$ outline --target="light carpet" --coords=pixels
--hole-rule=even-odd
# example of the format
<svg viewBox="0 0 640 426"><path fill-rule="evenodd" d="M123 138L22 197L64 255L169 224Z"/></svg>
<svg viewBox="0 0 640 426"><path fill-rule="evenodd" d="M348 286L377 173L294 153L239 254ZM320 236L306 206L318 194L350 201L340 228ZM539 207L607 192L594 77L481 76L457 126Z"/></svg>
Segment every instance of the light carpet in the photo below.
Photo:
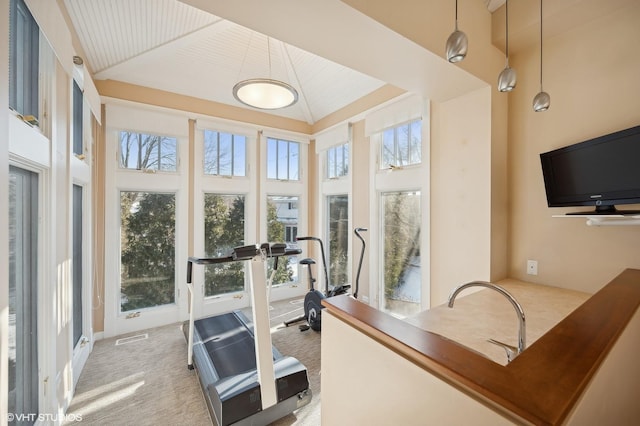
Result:
<svg viewBox="0 0 640 426"><path fill-rule="evenodd" d="M67 413L82 419L82 425L205 425L216 424L210 418L195 371L187 369L187 345L179 323L102 340L96 343L78 382L75 394ZM294 357L306 366L313 395L312 402L273 424L280 426L292 425L307 426L320 426L320 334L311 330L300 332L297 323L286 328L282 324L284 320L300 315L302 308L301 299L272 302L270 312L273 344L281 353ZM126 343L117 345L116 341L130 338ZM250 319L252 313L249 309L244 311ZM147 334L146 338L135 337Z"/></svg>

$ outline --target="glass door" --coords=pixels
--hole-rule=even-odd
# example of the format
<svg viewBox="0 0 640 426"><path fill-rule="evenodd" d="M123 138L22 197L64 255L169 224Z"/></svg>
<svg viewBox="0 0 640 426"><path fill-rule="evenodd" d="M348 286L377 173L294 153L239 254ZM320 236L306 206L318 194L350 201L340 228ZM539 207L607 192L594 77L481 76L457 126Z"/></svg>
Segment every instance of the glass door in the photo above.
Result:
<svg viewBox="0 0 640 426"><path fill-rule="evenodd" d="M9 424L33 425L39 411L38 366L38 340L37 317L38 295L37 266L38 222L38 174L12 166L10 170L9 191L9 348L8 413L15 414Z"/></svg>

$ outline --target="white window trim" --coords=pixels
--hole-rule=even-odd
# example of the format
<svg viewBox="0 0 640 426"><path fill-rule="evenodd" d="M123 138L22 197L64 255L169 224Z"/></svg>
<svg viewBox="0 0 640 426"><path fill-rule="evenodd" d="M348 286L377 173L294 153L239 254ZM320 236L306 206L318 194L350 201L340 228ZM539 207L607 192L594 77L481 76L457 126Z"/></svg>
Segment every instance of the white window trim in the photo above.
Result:
<svg viewBox="0 0 640 426"><path fill-rule="evenodd" d="M257 131L250 127L208 120L197 120L194 138L194 165L195 171L191 171L195 176L193 189L194 197L193 203L194 221L194 255L199 256L204 255L204 193L245 195L245 239L248 245L253 241L257 242L257 226L255 217L257 198L257 183L256 168L251 166L257 163ZM204 150L204 130L221 131L246 136L246 155L247 175L243 177L236 176L230 177L205 174L203 166ZM204 280L205 271L203 267L195 267L192 271L192 281L194 285L194 312L197 317L219 313L231 310L244 308L250 304L250 289L247 281L243 292L210 297L205 297Z"/></svg>
<svg viewBox="0 0 640 426"><path fill-rule="evenodd" d="M79 343L74 346L73 337L73 326L69 337L72 350L72 376L74 390L86 362L93 348L94 340L92 323L93 301L93 290L92 281L94 274L93 267L93 249L94 245L93 222L93 207L92 156L93 138L91 112L83 92L83 121L82 134L83 156L76 155L73 151L73 139L70 137L69 148L69 158L71 183L69 189L69 212L73 212L73 202L72 189L74 184L81 186L83 190L82 208L83 212L82 225L83 239L82 268L82 314L83 328ZM73 120L73 78L70 78L69 117ZM73 259L73 244L69 243L69 259ZM69 214L69 230L73 229L72 214ZM69 126L71 133L74 126ZM70 284L73 288L73 280ZM73 311L70 316L73 318Z"/></svg>
<svg viewBox="0 0 640 426"><path fill-rule="evenodd" d="M188 211L188 166L181 161L188 158L188 122L183 116L169 114L165 112L119 104L107 104L106 108L109 125L105 132L106 152L107 157L105 167L105 203L106 207L105 222L105 230L120 230L120 191L127 191L175 193L176 217L175 233L176 267L175 275L176 283L175 303L151 308L141 309L138 317L127 319L128 313L120 313L120 232L105 232L105 282L112 285L105 285L104 310L105 314L104 337L110 337L129 332L179 321L187 317L188 293L186 289L187 237ZM121 169L119 165L119 133L122 129L177 138L178 171L174 172L145 173L135 170Z"/></svg>
<svg viewBox="0 0 640 426"><path fill-rule="evenodd" d="M298 196L298 236L305 236L308 231L308 204L307 189L308 181L307 170L309 141L308 137L303 138L296 134L279 131L265 130L259 134L258 142L259 148L258 160L260 165L260 189L258 205L261 213L259 237L259 241L267 241L267 228L266 217L268 196ZM267 179L267 168L266 164L267 154L267 138L275 138L299 143L299 169L300 179L296 181L283 181ZM304 295L307 289L299 281L286 284L281 284L271 290L271 300L280 300L293 297L299 297ZM301 269L298 265L297 277L301 277ZM304 253L298 256L304 256Z"/></svg>
<svg viewBox="0 0 640 426"><path fill-rule="evenodd" d="M421 195L421 221L423 225L421 229L421 250L424 254L421 258L422 285L421 292L421 308L426 309L430 307L430 205L430 119L430 101L419 99L422 121L422 159L421 163L393 170L381 170L379 167L381 151L382 135L384 128L393 127L392 120L401 120L397 124L408 121L406 117L412 115L411 111L415 111L416 97L406 98L410 109L404 114L397 107L403 103L393 104L389 117L377 117L375 123L384 123L385 127L375 127L379 131L370 135L370 144L372 148L370 152L369 166L370 186L375 194L370 199L370 223L374 225L369 229L370 235L368 255L369 259L369 283L370 305L381 310L381 303L382 287L381 278L383 263L379 261L382 257L382 241L383 231L381 219L381 194L389 192L420 191ZM416 116L408 119L415 120Z"/></svg>

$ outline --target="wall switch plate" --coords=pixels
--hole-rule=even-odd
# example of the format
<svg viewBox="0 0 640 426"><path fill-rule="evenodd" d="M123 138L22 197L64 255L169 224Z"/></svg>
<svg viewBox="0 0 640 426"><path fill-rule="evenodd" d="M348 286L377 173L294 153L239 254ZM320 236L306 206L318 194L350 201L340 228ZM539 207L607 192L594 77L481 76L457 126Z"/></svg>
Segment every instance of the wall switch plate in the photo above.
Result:
<svg viewBox="0 0 640 426"><path fill-rule="evenodd" d="M537 275L538 273L538 262L535 260L527 260L527 271L526 269L527 274L532 275Z"/></svg>

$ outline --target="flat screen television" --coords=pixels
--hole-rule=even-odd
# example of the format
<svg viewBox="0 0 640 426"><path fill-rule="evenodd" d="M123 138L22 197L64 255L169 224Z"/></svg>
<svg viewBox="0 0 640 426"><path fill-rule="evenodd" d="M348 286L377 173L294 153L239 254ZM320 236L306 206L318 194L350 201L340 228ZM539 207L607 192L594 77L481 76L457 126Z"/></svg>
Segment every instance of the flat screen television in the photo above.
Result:
<svg viewBox="0 0 640 426"><path fill-rule="evenodd" d="M615 205L640 203L640 126L631 128L540 154L548 207L596 206L594 211L567 213L569 214L640 214L639 210L617 210Z"/></svg>

